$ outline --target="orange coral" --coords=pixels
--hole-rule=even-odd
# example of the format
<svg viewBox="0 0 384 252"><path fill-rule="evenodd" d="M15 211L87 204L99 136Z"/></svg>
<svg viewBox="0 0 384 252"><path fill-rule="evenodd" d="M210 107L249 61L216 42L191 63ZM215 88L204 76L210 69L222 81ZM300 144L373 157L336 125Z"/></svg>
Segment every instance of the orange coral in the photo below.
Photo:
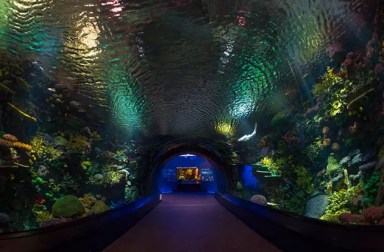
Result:
<svg viewBox="0 0 384 252"><path fill-rule="evenodd" d="M333 143L331 147L333 149L331 150L338 151L340 149L340 145L337 143Z"/></svg>
<svg viewBox="0 0 384 252"><path fill-rule="evenodd" d="M325 136L326 135L328 134L330 130L329 127L326 126L322 128L322 132Z"/></svg>
<svg viewBox="0 0 384 252"><path fill-rule="evenodd" d="M325 138L323 141L323 146L326 147L330 145L331 143L331 139L329 138Z"/></svg>
<svg viewBox="0 0 384 252"><path fill-rule="evenodd" d="M13 142L14 142L18 141L17 137L11 134L5 134L1 137L3 137L3 139Z"/></svg>
<svg viewBox="0 0 384 252"><path fill-rule="evenodd" d="M29 151L30 151L32 150L32 146L31 145L20 142L15 142L13 143L13 147L14 147L22 149Z"/></svg>
<svg viewBox="0 0 384 252"><path fill-rule="evenodd" d="M1 139L0 140L0 146L10 147L8 148L13 147L13 143L7 140Z"/></svg>

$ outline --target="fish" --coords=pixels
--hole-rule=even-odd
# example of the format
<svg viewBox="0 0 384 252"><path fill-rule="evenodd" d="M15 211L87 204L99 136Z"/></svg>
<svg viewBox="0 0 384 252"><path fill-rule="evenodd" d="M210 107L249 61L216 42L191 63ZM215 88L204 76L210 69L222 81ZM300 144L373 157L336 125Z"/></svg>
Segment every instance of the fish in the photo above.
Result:
<svg viewBox="0 0 384 252"><path fill-rule="evenodd" d="M253 132L250 134L245 135L238 139L237 141L240 142L248 141L249 140L255 136L257 132L257 123L255 123L255 127Z"/></svg>

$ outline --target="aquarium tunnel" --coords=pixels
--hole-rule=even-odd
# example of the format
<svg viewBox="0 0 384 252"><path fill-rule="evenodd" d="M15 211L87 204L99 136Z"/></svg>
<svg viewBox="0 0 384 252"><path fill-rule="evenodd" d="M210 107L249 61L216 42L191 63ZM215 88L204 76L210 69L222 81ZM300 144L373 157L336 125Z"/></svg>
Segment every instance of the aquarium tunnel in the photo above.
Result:
<svg viewBox="0 0 384 252"><path fill-rule="evenodd" d="M0 251L82 250L93 251L120 251L127 245L131 251L248 251L254 241L262 251L384 251L384 243L379 240L384 234L384 3L380 0L230 0L0 0ZM149 236L153 238L153 244L144 240Z"/></svg>

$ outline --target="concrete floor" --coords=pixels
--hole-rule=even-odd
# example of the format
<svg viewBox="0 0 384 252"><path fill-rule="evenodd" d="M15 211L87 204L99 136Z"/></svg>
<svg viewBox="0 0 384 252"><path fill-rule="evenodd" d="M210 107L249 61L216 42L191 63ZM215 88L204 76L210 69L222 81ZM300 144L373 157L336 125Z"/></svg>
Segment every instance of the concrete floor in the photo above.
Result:
<svg viewBox="0 0 384 252"><path fill-rule="evenodd" d="M162 202L138 223L103 251L107 252L122 251L137 252L188 252L226 252L275 251L279 250L248 227L217 202L212 194L206 194L181 193L177 194L164 194Z"/></svg>

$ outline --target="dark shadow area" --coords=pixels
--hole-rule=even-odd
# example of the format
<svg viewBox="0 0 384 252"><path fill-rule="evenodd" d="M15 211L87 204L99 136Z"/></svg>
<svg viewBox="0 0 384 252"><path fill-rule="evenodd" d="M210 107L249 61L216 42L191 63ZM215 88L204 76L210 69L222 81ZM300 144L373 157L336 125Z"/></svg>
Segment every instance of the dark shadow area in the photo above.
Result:
<svg viewBox="0 0 384 252"><path fill-rule="evenodd" d="M220 203L256 232L271 242L284 251L345 251L384 251L383 226L345 225L336 224L296 215L268 207L260 206L248 201L225 194L216 193L216 198Z"/></svg>

